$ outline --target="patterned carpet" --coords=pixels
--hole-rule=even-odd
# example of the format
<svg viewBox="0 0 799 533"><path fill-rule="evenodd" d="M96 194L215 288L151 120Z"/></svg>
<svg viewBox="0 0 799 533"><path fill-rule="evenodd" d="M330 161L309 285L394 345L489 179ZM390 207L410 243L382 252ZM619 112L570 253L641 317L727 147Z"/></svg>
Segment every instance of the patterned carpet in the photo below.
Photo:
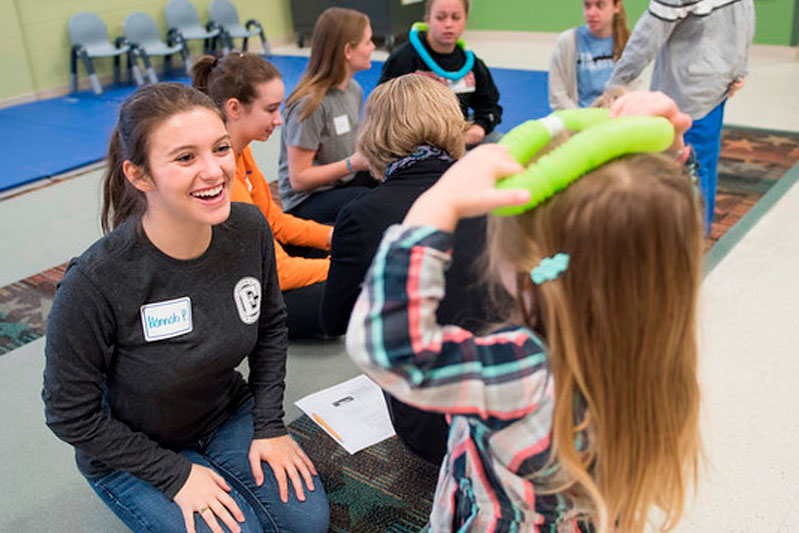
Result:
<svg viewBox="0 0 799 533"><path fill-rule="evenodd" d="M331 531L338 533L403 532L417 531L426 524L438 469L414 458L395 437L351 456L304 415L290 425L290 429L315 463L323 479L331 504ZM722 141L722 157L720 162L718 191L712 231L707 243L708 250L714 245L758 203L786 173L799 163L799 134L742 128L725 128ZM0 356L43 336L57 281L64 275L64 264L0 288Z"/></svg>
<svg viewBox="0 0 799 533"><path fill-rule="evenodd" d="M726 127L723 132L721 155L718 171L718 187L714 217L709 243L714 244L724 235L792 168L799 163L799 133L778 132L746 128Z"/></svg>
<svg viewBox="0 0 799 533"><path fill-rule="evenodd" d="M44 335L47 318L56 289L56 285L63 276L66 269L66 263L4 287L0 287L0 356L12 350L22 346Z"/></svg>
<svg viewBox="0 0 799 533"><path fill-rule="evenodd" d="M416 533L426 525L432 505L432 499L439 469L411 454L395 436L351 456L310 419L304 415L289 425L289 429L314 463L323 482L329 499L331 512L330 531L337 533Z"/></svg>

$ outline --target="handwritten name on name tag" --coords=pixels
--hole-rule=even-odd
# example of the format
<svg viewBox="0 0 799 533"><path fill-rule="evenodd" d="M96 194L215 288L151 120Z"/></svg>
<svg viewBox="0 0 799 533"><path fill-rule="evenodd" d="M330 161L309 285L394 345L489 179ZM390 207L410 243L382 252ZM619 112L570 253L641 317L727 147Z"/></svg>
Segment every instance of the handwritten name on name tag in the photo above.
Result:
<svg viewBox="0 0 799 533"><path fill-rule="evenodd" d="M193 328L191 301L189 296L177 299L143 305L140 309L144 337L147 342L151 342L176 337L191 332Z"/></svg>

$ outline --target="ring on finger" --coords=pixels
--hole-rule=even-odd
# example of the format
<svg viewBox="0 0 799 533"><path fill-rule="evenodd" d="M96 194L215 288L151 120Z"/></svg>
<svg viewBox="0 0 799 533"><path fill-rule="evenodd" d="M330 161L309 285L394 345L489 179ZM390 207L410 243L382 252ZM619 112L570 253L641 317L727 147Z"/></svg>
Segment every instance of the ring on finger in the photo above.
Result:
<svg viewBox="0 0 799 533"><path fill-rule="evenodd" d="M198 512L201 514L202 514L209 510L209 507L207 506L202 506L199 510Z"/></svg>

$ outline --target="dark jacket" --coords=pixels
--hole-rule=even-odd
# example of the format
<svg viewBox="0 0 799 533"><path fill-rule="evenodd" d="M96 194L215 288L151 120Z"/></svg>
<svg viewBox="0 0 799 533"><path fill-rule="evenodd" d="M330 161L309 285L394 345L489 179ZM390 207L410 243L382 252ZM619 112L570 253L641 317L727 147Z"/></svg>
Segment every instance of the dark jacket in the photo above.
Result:
<svg viewBox="0 0 799 533"><path fill-rule="evenodd" d="M487 134L492 132L501 121L502 115L502 108L499 104L499 92L487 67L479 58L475 57L474 67L471 72L474 76L475 92L457 94L464 117L468 120L472 120L483 128ZM418 71L430 72L429 68L415 50L409 42L396 49L385 62L378 84L400 76ZM423 45L437 64L447 71L456 71L463 67L466 60L465 52L457 46L451 54L440 54L432 50L427 43L425 35L421 33L420 38Z"/></svg>

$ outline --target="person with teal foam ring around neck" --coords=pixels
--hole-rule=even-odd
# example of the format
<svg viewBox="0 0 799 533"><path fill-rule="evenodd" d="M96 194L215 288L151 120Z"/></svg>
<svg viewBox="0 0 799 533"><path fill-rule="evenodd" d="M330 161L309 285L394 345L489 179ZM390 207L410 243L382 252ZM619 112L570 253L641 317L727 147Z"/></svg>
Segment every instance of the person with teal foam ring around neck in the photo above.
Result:
<svg viewBox="0 0 799 533"><path fill-rule="evenodd" d="M473 146L479 143L498 140L499 135L494 132L502 117L502 108L499 104L499 92L486 65L462 44L461 36L466 24L469 7L469 0L426 0L425 25L417 23L411 31L410 41L397 48L385 62L379 83L410 73L418 73L429 76L448 86L457 95L465 119L473 121L465 136L466 146Z"/></svg>

